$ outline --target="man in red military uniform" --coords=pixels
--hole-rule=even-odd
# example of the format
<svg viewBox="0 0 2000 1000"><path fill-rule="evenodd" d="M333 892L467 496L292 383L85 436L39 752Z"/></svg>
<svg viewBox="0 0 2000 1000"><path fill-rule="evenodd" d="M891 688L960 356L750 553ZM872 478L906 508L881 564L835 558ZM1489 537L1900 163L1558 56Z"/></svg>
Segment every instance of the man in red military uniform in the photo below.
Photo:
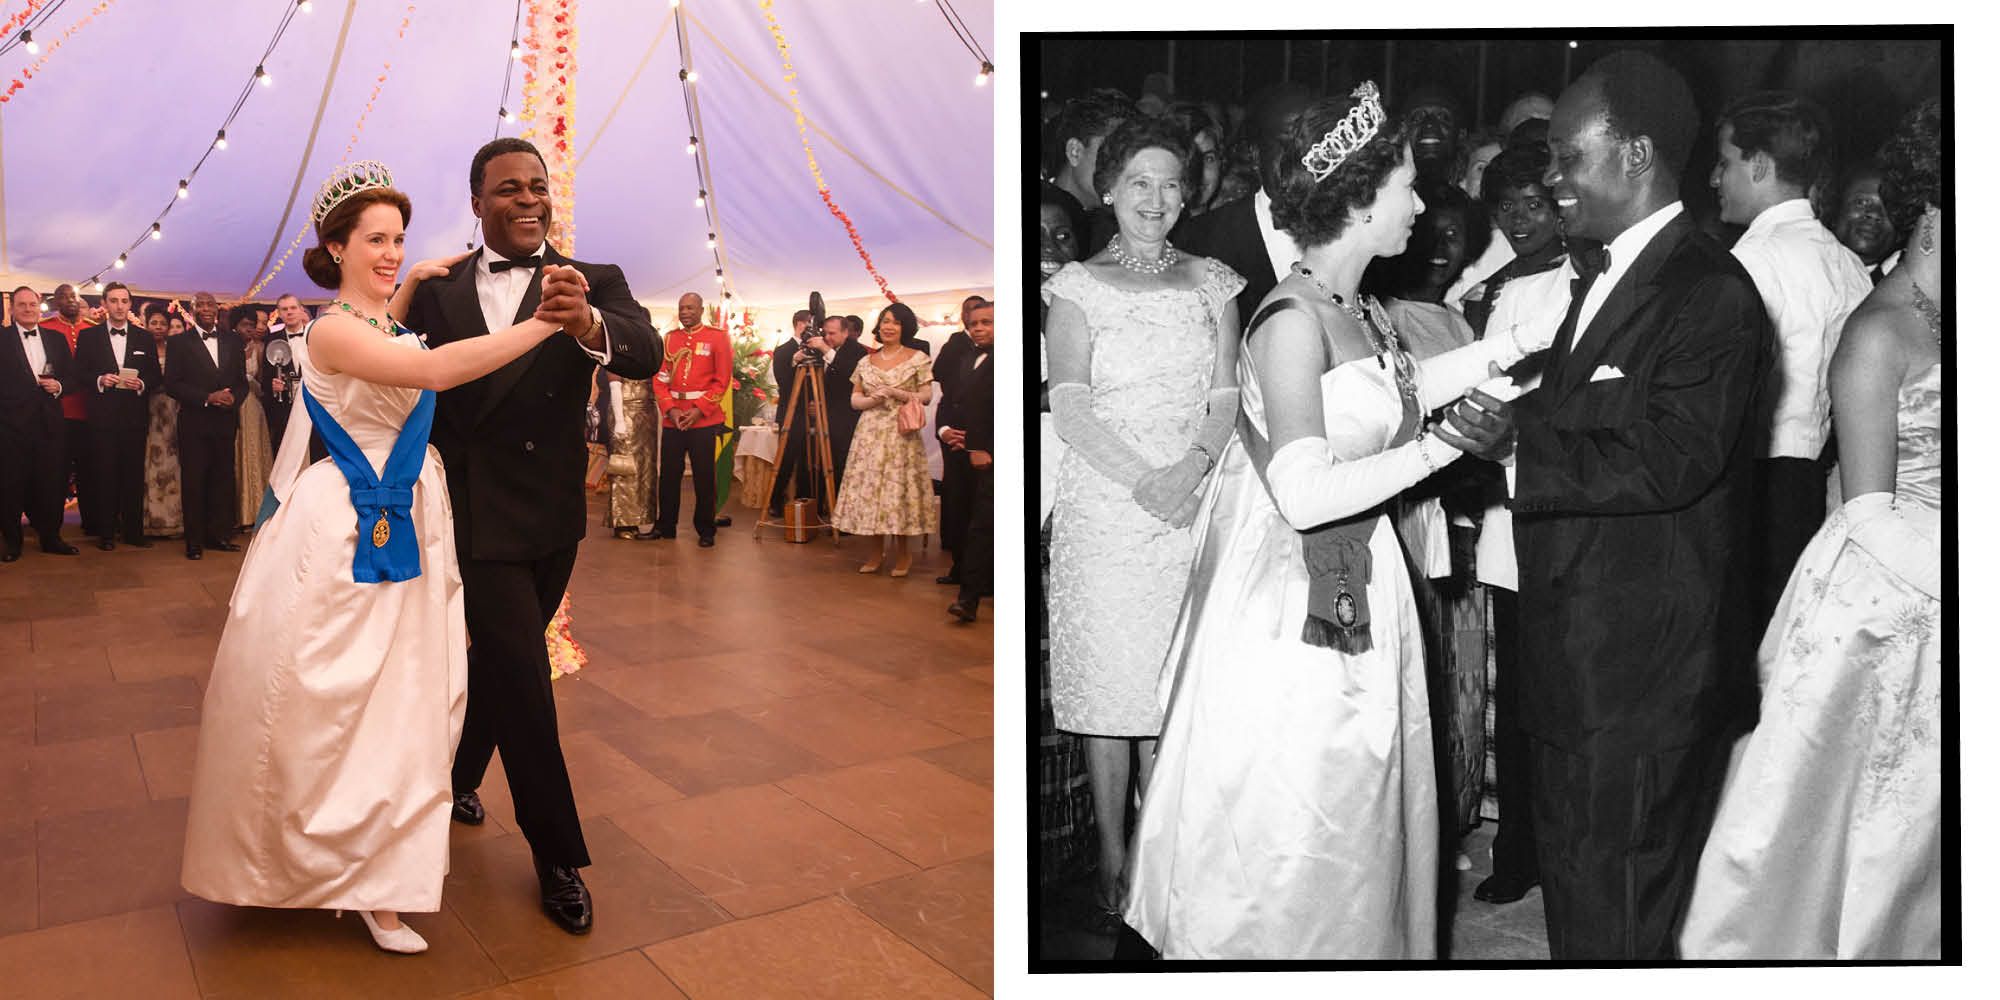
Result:
<svg viewBox="0 0 2000 1000"><path fill-rule="evenodd" d="M103 492L96 484L88 408L91 389L87 379L80 379L74 387L68 387L60 399L64 425L64 478L73 478L81 522L86 533L102 537L100 502ZM80 332L94 323L75 287L70 284L57 285L52 297L56 315L42 318L41 329L61 333L67 342L70 364L74 364Z"/></svg>
<svg viewBox="0 0 2000 1000"><path fill-rule="evenodd" d="M655 378L656 397L662 412L662 428L659 494L660 516L656 529L664 539L676 536L681 497L680 484L684 464L691 458L696 499L694 522L701 547L713 547L716 524L716 443L725 423L721 402L732 378L733 352L725 332L702 324L703 301L697 293L684 294L677 303L680 327L666 336L664 364Z"/></svg>

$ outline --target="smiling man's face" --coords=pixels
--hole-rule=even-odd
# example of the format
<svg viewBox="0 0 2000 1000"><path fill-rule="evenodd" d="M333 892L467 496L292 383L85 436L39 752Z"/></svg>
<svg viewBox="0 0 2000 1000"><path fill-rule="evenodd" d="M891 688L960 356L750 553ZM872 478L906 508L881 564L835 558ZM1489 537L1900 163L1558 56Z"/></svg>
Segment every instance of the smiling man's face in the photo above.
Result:
<svg viewBox="0 0 2000 1000"><path fill-rule="evenodd" d="M480 218L486 244L507 257L521 257L538 253L546 240L551 214L548 177L541 159L527 151L498 155L485 164L481 194L472 199L474 211Z"/></svg>

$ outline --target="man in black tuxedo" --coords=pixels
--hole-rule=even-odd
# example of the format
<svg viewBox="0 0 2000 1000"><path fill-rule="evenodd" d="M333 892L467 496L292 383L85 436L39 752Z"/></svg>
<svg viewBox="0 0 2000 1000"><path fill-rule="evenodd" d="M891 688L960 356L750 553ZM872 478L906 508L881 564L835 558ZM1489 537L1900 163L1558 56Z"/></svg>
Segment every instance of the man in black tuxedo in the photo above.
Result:
<svg viewBox="0 0 2000 1000"><path fill-rule="evenodd" d="M39 536L43 552L72 556L79 550L60 539L67 468L65 464L65 428L60 398L76 384L65 335L41 328L41 296L24 285L10 293L12 322L0 337L0 543L0 563L18 560L23 546L21 519L24 514Z"/></svg>
<svg viewBox="0 0 2000 1000"><path fill-rule="evenodd" d="M773 520L781 519L788 484L796 483L796 496L818 498L822 490L809 473L807 443L804 429L807 425L805 412L810 400L802 396L798 403L799 411L791 416L792 426L781 427L780 458L773 482L767 513ZM809 310L799 310L793 315L794 337L774 349L771 370L779 395L777 417L783 422L789 413L799 350L809 350L824 353L828 346L826 339L812 331L813 317ZM836 385L825 378L829 396L846 394L851 387ZM827 402L829 423L832 419L833 404L830 398ZM830 509L823 513L830 517Z"/></svg>
<svg viewBox="0 0 2000 1000"><path fill-rule="evenodd" d="M282 331L271 331L266 338L266 351L259 356L257 383L255 389L261 399L274 453L282 443L298 386L296 381L299 359L306 354L305 332L310 316L297 296L288 293L278 298L276 314L282 326ZM268 345L280 339L287 343L294 359L290 368L294 379L288 382L285 371L272 364L268 354ZM321 450L314 458L325 455Z"/></svg>
<svg viewBox="0 0 2000 1000"><path fill-rule="evenodd" d="M994 487L992 456L994 367L991 358L994 317L994 304L982 298L963 312L969 348L954 389L945 393L937 417L948 468L953 456L963 456L969 479L966 516L955 557L958 594L948 612L966 624L975 620L979 600L993 593L993 561Z"/></svg>
<svg viewBox="0 0 2000 1000"><path fill-rule="evenodd" d="M1088 231L1077 233L1085 242L1084 258L1092 256L1105 247L1118 230L1116 220L1104 199L1109 193L1096 191L1094 176L1098 154L1106 138L1120 123L1141 113L1135 103L1117 91L1101 90L1067 101L1050 134L1056 156L1052 182L1073 198L1084 211Z"/></svg>
<svg viewBox="0 0 2000 1000"><path fill-rule="evenodd" d="M1520 575L1519 712L1532 745L1533 813L1551 949L1555 960L1671 960L1726 764L1727 748L1755 711L1754 484L1756 408L1770 356L1771 331L1756 286L1726 249L1699 232L1678 201L1679 182L1699 126L1692 95L1678 73L1650 55L1620 51L1600 61L1561 94L1548 136L1553 162L1547 179L1569 234L1605 244L1609 261L1573 254L1580 277L1538 386L1514 404L1518 482L1513 506Z"/></svg>
<svg viewBox="0 0 2000 1000"><path fill-rule="evenodd" d="M829 317L827 341L834 351L828 362L825 378L828 389L827 409L834 471L836 498L843 482L847 455L860 414L852 407L852 379L857 366L870 353L861 342L862 325L858 316Z"/></svg>
<svg viewBox="0 0 2000 1000"><path fill-rule="evenodd" d="M244 343L235 333L219 328L217 299L203 291L193 298L193 322L186 334L169 340L165 389L181 406L176 430L182 491L184 537L187 559L202 559L203 548L236 552L240 547L229 541L236 526L235 440L238 430L238 409L250 390L243 365Z"/></svg>
<svg viewBox="0 0 2000 1000"><path fill-rule="evenodd" d="M452 773L455 821L477 824L485 817L476 790L497 748L515 804L517 823L532 849L545 914L569 933L586 933L594 922L590 897L577 870L590 864L559 739L544 633L562 601L585 529L585 406L597 366L629 379L650 379L663 363L663 342L617 266L573 261L546 245L552 207L546 166L533 144L511 136L488 143L475 154L470 170L471 206L481 221L485 246L414 292L407 323L435 345L488 334L541 312L562 321L568 336L554 337L494 373L439 395L431 438L447 469L470 639L468 709ZM551 274L546 303L540 275Z"/></svg>
<svg viewBox="0 0 2000 1000"><path fill-rule="evenodd" d="M1193 254L1218 259L1244 277L1247 283L1236 299L1239 316L1253 316L1258 305L1301 255L1291 237L1277 229L1272 221L1270 191L1276 183L1279 139L1314 98L1311 92L1298 84L1281 83L1259 94L1247 111L1246 127L1258 150L1260 186L1251 198L1240 198L1198 216L1185 218L1172 242Z"/></svg>
<svg viewBox="0 0 2000 1000"><path fill-rule="evenodd" d="M942 447L942 479L940 493L940 537L942 546L954 557L950 572L936 579L939 585L958 585L965 556L961 550L972 513L974 478L968 452L953 445L949 432L964 430L963 426L947 419L952 399L963 391L963 381L971 375L973 362L983 351L976 347L968 331L972 312L981 305L990 305L983 297L975 295L965 299L959 313L967 328L954 332L937 353L932 372L942 392L937 412L936 435Z"/></svg>
<svg viewBox="0 0 2000 1000"><path fill-rule="evenodd" d="M88 411L92 437L93 481L103 493L98 533L100 550L114 550L119 534L133 547L149 548L143 532L145 447L149 421L149 398L161 390L164 382L151 333L131 322L131 295L126 285L113 281L101 293L106 321L79 333L77 372L93 394Z"/></svg>

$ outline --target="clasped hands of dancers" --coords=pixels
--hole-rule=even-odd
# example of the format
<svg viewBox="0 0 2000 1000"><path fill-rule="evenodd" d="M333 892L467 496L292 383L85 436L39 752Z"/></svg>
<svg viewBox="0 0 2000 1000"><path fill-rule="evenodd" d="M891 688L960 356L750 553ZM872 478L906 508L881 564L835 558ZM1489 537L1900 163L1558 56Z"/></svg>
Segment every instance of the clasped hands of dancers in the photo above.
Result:
<svg viewBox="0 0 2000 1000"><path fill-rule="evenodd" d="M337 296L307 332L298 399L271 476L276 510L261 525L245 557L204 701L181 882L194 895L240 906L358 910L379 947L404 954L427 948L401 914L438 910L449 865L449 822L483 822L477 789L497 749L533 859L545 914L566 932L585 934L594 923L590 895L577 870L590 864L560 746L543 631L563 596L584 529L582 409L598 365L626 378L647 378L662 365L662 342L616 266L574 262L547 245L551 206L546 166L532 144L509 137L482 146L470 164L471 205L483 228L482 250L415 264L399 286L410 204L381 163L345 165L321 187L312 212L319 242L303 258L308 277ZM306 440L316 430L330 456L308 465Z"/></svg>

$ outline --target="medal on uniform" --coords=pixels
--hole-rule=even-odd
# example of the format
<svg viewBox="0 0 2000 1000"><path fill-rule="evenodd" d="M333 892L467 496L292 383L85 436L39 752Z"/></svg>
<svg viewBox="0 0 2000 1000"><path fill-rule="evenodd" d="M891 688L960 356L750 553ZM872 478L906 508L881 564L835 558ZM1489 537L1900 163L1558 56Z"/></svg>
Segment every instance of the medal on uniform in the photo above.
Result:
<svg viewBox="0 0 2000 1000"><path fill-rule="evenodd" d="M391 530L387 516L386 510L383 510L372 531L372 543L375 548L381 548L385 547L390 537Z"/></svg>
<svg viewBox="0 0 2000 1000"><path fill-rule="evenodd" d="M1344 630L1353 628L1359 619L1356 603L1348 587L1348 573L1344 570L1338 573L1336 581L1336 594L1334 604L1335 619L1338 626Z"/></svg>

